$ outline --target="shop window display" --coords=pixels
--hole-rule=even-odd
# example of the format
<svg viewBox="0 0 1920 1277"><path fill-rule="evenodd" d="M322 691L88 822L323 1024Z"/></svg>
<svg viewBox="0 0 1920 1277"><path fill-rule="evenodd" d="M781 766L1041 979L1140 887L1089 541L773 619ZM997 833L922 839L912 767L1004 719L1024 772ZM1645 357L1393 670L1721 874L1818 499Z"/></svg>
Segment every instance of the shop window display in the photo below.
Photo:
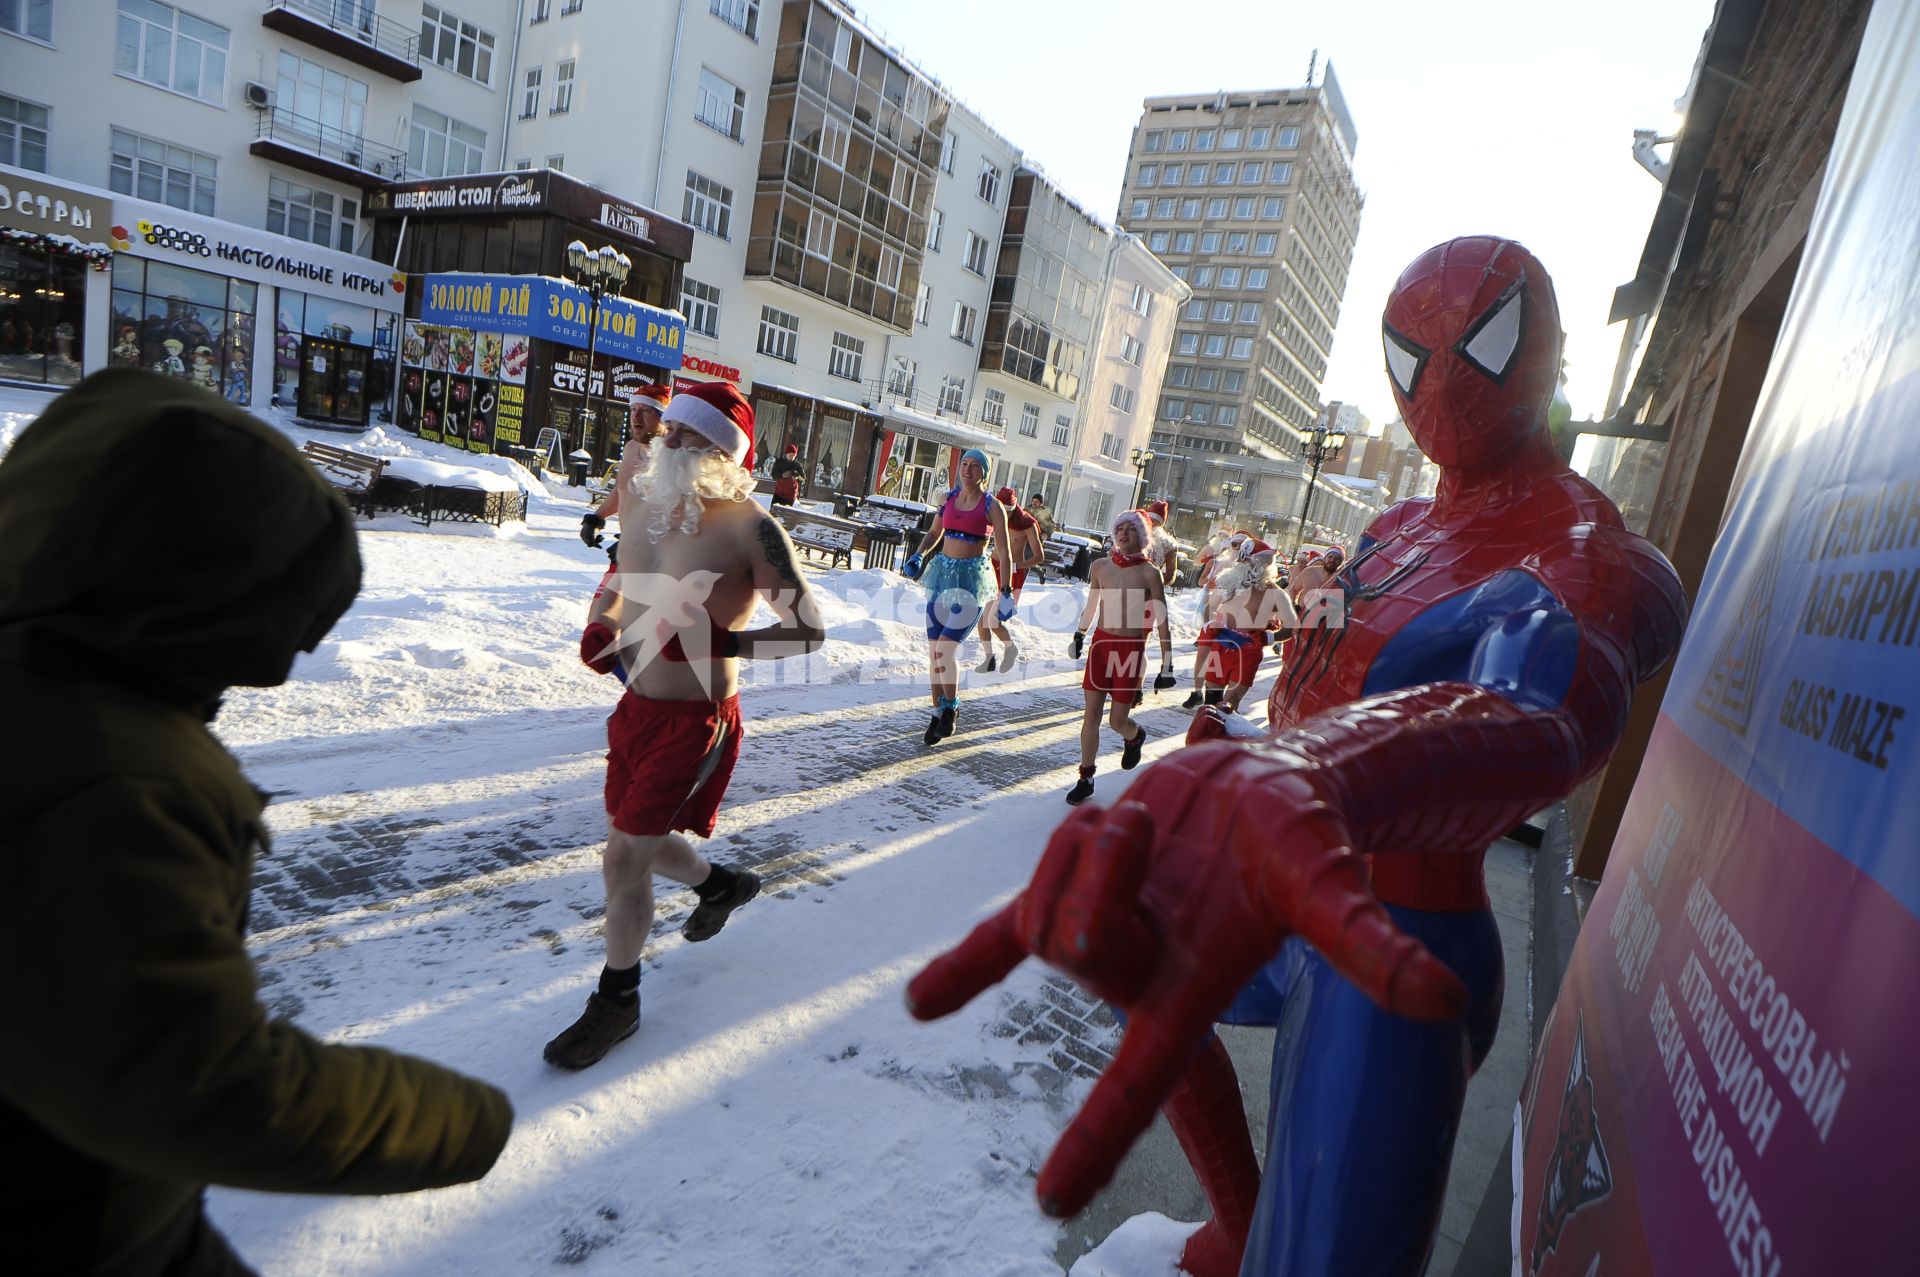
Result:
<svg viewBox="0 0 1920 1277"><path fill-rule="evenodd" d="M144 368L189 381L242 406L250 405L258 284L120 253L113 265L113 294L108 363L115 366Z"/></svg>
<svg viewBox="0 0 1920 1277"><path fill-rule="evenodd" d="M496 444L515 446L521 443L528 368L531 352L529 337L430 325L407 319L400 345L397 424L427 440L480 452L491 451Z"/></svg>

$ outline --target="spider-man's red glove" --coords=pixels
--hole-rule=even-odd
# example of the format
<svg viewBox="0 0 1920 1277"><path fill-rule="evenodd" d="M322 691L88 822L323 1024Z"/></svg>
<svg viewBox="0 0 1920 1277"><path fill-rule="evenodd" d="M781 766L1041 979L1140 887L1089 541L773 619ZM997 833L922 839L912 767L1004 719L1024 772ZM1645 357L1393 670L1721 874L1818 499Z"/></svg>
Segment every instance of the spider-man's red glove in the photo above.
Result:
<svg viewBox="0 0 1920 1277"><path fill-rule="evenodd" d="M1460 1015L1467 995L1459 980L1418 942L1400 932L1368 890L1365 863L1351 851L1344 821L1322 801L1316 779L1294 759L1227 741L1179 750L1146 769L1111 811L1082 806L1054 832L1030 885L954 949L929 964L907 988L911 1013L925 1020L949 1014L1011 972L1029 953L1038 956L1129 1013L1121 1047L1039 1176L1035 1189L1048 1215L1071 1217L1087 1204L1158 1110L1233 997L1292 933L1309 940L1333 965L1388 1010L1428 1020Z"/></svg>

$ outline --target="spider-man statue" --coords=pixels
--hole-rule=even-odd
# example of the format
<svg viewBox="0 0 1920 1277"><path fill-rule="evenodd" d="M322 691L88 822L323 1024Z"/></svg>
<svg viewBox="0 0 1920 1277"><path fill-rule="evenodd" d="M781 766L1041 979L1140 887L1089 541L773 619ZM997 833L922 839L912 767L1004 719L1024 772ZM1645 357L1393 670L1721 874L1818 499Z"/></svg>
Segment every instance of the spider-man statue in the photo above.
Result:
<svg viewBox="0 0 1920 1277"><path fill-rule="evenodd" d="M1120 1049L1040 1174L1036 1190L1047 1213L1065 1218L1084 1207L1163 1104L1214 1210L1181 1259L1192 1274L1419 1274L1432 1247L1466 1082L1492 1045L1503 991L1502 950L1484 886L1483 852L1499 836L1600 768L1621 734L1633 690L1674 652L1686 604L1674 570L1654 547L1628 530L1607 498L1558 459L1546 428L1563 338L1551 283L1539 261L1513 241L1470 236L1429 249L1400 275L1383 314L1386 360L1398 406L1420 447L1443 470L1436 497L1396 504L1371 525L1337 579L1346 599L1345 626L1305 630L1268 703L1273 735L1258 743L1230 739L1218 710L1196 718L1189 745L1149 767L1110 811L1083 806L1055 832L1027 889L911 983L908 1002L922 1019L950 1013L1035 953L1125 1011ZM1230 1061L1209 1027L1216 1021L1277 1024L1266 1176L1258 1171Z"/></svg>

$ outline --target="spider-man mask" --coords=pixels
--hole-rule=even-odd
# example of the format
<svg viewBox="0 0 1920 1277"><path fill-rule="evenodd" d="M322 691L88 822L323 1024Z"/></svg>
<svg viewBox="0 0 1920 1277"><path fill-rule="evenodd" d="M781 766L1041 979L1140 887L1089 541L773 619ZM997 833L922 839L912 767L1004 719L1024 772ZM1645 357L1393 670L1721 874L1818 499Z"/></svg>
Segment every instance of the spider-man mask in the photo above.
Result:
<svg viewBox="0 0 1920 1277"><path fill-rule="evenodd" d="M1426 455L1443 467L1475 467L1499 460L1527 437L1543 430L1560 367L1562 335L1552 282L1539 261L1518 242L1475 235L1448 241L1425 252L1403 271L1391 292L1382 320L1387 367L1397 403L1414 438Z"/></svg>

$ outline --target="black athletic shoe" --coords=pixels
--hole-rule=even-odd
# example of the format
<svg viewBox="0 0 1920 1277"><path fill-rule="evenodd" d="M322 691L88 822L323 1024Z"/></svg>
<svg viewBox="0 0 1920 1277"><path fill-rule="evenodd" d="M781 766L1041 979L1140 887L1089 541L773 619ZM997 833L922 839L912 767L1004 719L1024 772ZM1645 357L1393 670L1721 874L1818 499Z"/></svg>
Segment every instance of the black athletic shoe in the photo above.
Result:
<svg viewBox="0 0 1920 1277"><path fill-rule="evenodd" d="M743 870L734 870L735 882L731 889L716 901L700 901L682 926L683 935L690 942L702 942L718 934L724 926L731 912L756 896L761 888L761 880L755 875Z"/></svg>
<svg viewBox="0 0 1920 1277"><path fill-rule="evenodd" d="M1136 767L1140 761L1146 735L1144 727L1136 723L1136 734L1130 739L1123 742L1121 765L1122 770L1130 770Z"/></svg>
<svg viewBox="0 0 1920 1277"><path fill-rule="evenodd" d="M988 649L984 660L975 667L975 672L984 673L991 673L995 671L996 665L996 656L992 650Z"/></svg>
<svg viewBox="0 0 1920 1277"><path fill-rule="evenodd" d="M575 1022L545 1046L543 1054L548 1063L571 1070L583 1069L599 1061L616 1045L634 1035L639 1025L640 1012L638 996L630 1002L623 1002L593 993L589 997L586 1009Z"/></svg>
<svg viewBox="0 0 1920 1277"><path fill-rule="evenodd" d="M1184 710L1194 710L1201 706L1203 699L1203 692L1196 687L1183 701L1180 708Z"/></svg>
<svg viewBox="0 0 1920 1277"><path fill-rule="evenodd" d="M1084 777L1079 779L1066 795L1066 802L1070 805L1078 805L1094 794L1094 780Z"/></svg>
<svg viewBox="0 0 1920 1277"><path fill-rule="evenodd" d="M952 736L956 730L956 711L952 706L942 710L939 718L940 732L942 739Z"/></svg>
<svg viewBox="0 0 1920 1277"><path fill-rule="evenodd" d="M943 738L942 723L942 714L936 713L932 717L923 737L923 743L929 746L939 742Z"/></svg>

